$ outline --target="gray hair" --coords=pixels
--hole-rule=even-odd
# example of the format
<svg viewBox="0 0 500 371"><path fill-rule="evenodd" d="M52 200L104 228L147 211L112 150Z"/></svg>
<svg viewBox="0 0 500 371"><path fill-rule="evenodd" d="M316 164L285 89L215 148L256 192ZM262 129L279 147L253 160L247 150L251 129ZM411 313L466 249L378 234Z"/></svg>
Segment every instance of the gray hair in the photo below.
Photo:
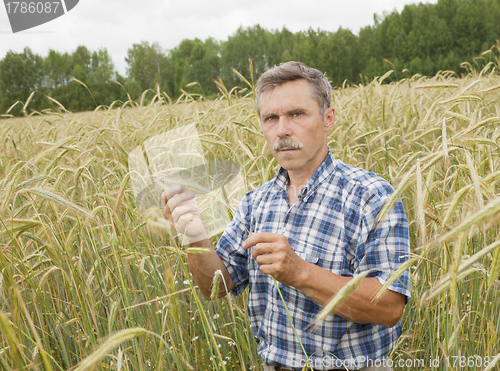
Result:
<svg viewBox="0 0 500 371"><path fill-rule="evenodd" d="M332 88L328 79L323 73L316 69L309 67L301 62L291 61L273 67L262 74L259 78L256 85L257 107L258 114L260 117L260 99L262 93L273 90L276 87L288 82L304 79L310 83L312 88L312 98L318 103L321 116L324 117L325 110L331 105L332 97Z"/></svg>

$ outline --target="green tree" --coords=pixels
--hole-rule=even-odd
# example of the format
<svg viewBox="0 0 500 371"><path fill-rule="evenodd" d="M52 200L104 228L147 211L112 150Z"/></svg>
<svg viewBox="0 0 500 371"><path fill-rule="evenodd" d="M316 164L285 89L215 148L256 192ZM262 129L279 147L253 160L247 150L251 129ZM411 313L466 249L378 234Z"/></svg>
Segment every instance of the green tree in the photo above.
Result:
<svg viewBox="0 0 500 371"><path fill-rule="evenodd" d="M219 45L212 38L208 39L204 42L197 38L193 40L185 39L175 48L169 52L169 59L171 64L172 76L172 90L176 98L180 94L182 89L194 93L212 96L216 93L217 89L213 81L219 77ZM197 85L187 88L186 85L197 81Z"/></svg>
<svg viewBox="0 0 500 371"><path fill-rule="evenodd" d="M91 63L91 67L89 75L89 83L94 85L99 84L107 83L113 78L115 74L114 65L112 60L106 49L100 49L92 53Z"/></svg>
<svg viewBox="0 0 500 371"><path fill-rule="evenodd" d="M281 31L271 32L270 43L269 49L272 51L268 57L268 62L270 66L277 65L281 63L298 59L293 55L293 51L296 41L296 35L284 27Z"/></svg>
<svg viewBox="0 0 500 371"><path fill-rule="evenodd" d="M85 70L86 69L77 63L72 70L72 77L77 80L72 81L69 86L69 99L66 108L72 111L85 111L95 109L97 104L93 100L91 93L88 89L88 76ZM85 86L81 85L85 83Z"/></svg>
<svg viewBox="0 0 500 371"><path fill-rule="evenodd" d="M145 90L155 88L156 84L160 84L160 89L165 90L171 87L168 77L170 70L169 60L164 52L158 43L149 44L149 42L144 41L139 44L134 44L128 51L125 60L128 65L127 71L131 84L135 98ZM167 94L171 94L171 91L167 91Z"/></svg>
<svg viewBox="0 0 500 371"><path fill-rule="evenodd" d="M186 78L190 82L198 82L199 86L202 90L201 93L209 97L214 97L217 93L217 88L214 82L220 75L220 69L219 64L220 60L219 56L220 52L220 46L212 37L202 42L198 39L196 39L189 58L189 67Z"/></svg>
<svg viewBox="0 0 500 371"><path fill-rule="evenodd" d="M362 72L362 76L366 77L367 80L372 80L374 77L383 75L384 71L384 66L383 66L381 61L377 60L375 57L371 57L367 64Z"/></svg>
<svg viewBox="0 0 500 371"><path fill-rule="evenodd" d="M44 67L43 58L38 55L33 53L30 48L26 47L22 53L8 52L5 57L0 63L0 110L3 114L13 104L18 101L25 102L33 91L41 91L43 87ZM35 109L39 109L42 96L34 96L30 108ZM11 113L16 114L20 114L21 108L19 106Z"/></svg>
<svg viewBox="0 0 500 371"><path fill-rule="evenodd" d="M272 66L269 55L272 54L271 47L271 33L260 26L260 24L246 29L240 28L222 44L220 64L221 66L221 76L224 82L230 87L237 86L244 86L241 80L232 72L231 68L234 68L249 80L251 75L250 71L249 58L253 60L253 71L256 77Z"/></svg>
<svg viewBox="0 0 500 371"><path fill-rule="evenodd" d="M91 53L86 46L78 46L71 56L72 60L71 64L74 69L74 66L78 65L82 68L86 75L89 75L91 71L92 57Z"/></svg>
<svg viewBox="0 0 500 371"><path fill-rule="evenodd" d="M319 45L315 48L317 51L317 61L314 66L327 74L335 86L341 86L346 79L352 83L356 81L360 72L358 58L359 53L358 48L358 38L349 30L339 28L337 32L333 33L323 33L320 38Z"/></svg>
<svg viewBox="0 0 500 371"><path fill-rule="evenodd" d="M45 83L48 88L56 88L67 85L71 81L71 77L72 65L71 56L67 53L62 54L50 48L48 55L44 60L45 68Z"/></svg>
<svg viewBox="0 0 500 371"><path fill-rule="evenodd" d="M293 49L293 53L296 60L300 61L312 67L319 61L316 55L316 49L311 40L310 36L312 32L307 33L303 32L300 32L297 38Z"/></svg>

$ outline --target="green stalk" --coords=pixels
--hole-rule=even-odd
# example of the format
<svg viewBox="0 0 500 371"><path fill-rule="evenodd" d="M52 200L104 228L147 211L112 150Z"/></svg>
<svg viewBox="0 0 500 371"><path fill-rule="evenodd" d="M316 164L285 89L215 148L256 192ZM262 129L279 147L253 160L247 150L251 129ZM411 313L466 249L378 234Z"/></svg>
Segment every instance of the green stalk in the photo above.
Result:
<svg viewBox="0 0 500 371"><path fill-rule="evenodd" d="M223 370L227 370L226 369L222 355L220 352L218 345L211 327L203 307L200 299L193 284L192 280L188 279L189 283L192 288L192 293L195 300L196 305L201 316L203 320L202 323L205 331L209 336L215 349L218 358ZM185 264L181 259L181 265L183 268L186 278L190 278L188 269Z"/></svg>
<svg viewBox="0 0 500 371"><path fill-rule="evenodd" d="M284 299L283 297L277 281L274 277L272 277L275 285L276 285L277 290L281 300L285 308L286 313L292 328L304 354L305 356L308 361L309 357L297 332L293 324L293 322L290 314ZM312 371L313 370L311 365L310 367Z"/></svg>

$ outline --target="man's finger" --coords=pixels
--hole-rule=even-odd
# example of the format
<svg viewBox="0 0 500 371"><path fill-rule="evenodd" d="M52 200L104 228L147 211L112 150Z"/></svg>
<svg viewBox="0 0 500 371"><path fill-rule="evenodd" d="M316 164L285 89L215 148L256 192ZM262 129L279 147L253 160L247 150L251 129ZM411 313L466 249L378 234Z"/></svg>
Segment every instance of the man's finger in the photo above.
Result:
<svg viewBox="0 0 500 371"><path fill-rule="evenodd" d="M166 190L162 193L166 195L167 199L167 200L173 197L173 196L182 192L182 187L179 185L175 185L166 189Z"/></svg>
<svg viewBox="0 0 500 371"><path fill-rule="evenodd" d="M177 206L172 213L172 216L174 220L178 220L182 215L189 214L199 214L199 210L197 206L198 205L190 204L182 204L184 205Z"/></svg>
<svg viewBox="0 0 500 371"><path fill-rule="evenodd" d="M272 254L261 254L254 257L259 266L264 265L269 265L277 262L276 256Z"/></svg>
<svg viewBox="0 0 500 371"><path fill-rule="evenodd" d="M170 190L164 190L161 195L161 208L165 210L166 208L170 212L169 208L167 207L168 203L168 201L176 194L168 191Z"/></svg>
<svg viewBox="0 0 500 371"><path fill-rule="evenodd" d="M179 224L185 229L187 228L187 224L194 220L194 217L192 213L188 213L180 216L178 220L178 224ZM186 231L184 230L180 232L184 233Z"/></svg>
<svg viewBox="0 0 500 371"><path fill-rule="evenodd" d="M246 241L245 240L242 246L245 250L252 247L259 243L268 242L275 242L279 240L280 238L284 238L284 236L274 233L263 232L259 233L251 234Z"/></svg>
<svg viewBox="0 0 500 371"><path fill-rule="evenodd" d="M274 264L261 264L263 265L259 265L259 269L263 274L270 275L277 279L277 272L276 265Z"/></svg>
<svg viewBox="0 0 500 371"><path fill-rule="evenodd" d="M170 187L162 192L161 199L161 206L163 209L167 205L168 201L176 195L182 192L182 188L178 185L177 185Z"/></svg>
<svg viewBox="0 0 500 371"><path fill-rule="evenodd" d="M175 194L175 195L169 198L167 204L172 212L176 209L175 208L186 203L191 200L194 199L194 195L192 192L184 191L183 192Z"/></svg>
<svg viewBox="0 0 500 371"><path fill-rule="evenodd" d="M257 244L256 244L253 250L252 251L252 256L255 260L259 255L270 254L274 252L275 252L275 246L273 243L261 242Z"/></svg>

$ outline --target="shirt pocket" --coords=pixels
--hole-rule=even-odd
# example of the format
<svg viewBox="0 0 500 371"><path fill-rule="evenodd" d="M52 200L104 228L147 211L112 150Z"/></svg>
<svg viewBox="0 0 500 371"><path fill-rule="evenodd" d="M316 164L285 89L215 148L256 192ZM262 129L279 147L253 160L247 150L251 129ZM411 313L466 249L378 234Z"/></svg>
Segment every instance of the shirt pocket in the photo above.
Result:
<svg viewBox="0 0 500 371"><path fill-rule="evenodd" d="M319 255L313 252L309 253L302 251L296 250L296 253L299 257L307 262L314 264L317 264L320 258Z"/></svg>
<svg viewBox="0 0 500 371"><path fill-rule="evenodd" d="M336 274L345 275L345 258L346 258L343 244L336 242L335 243L323 241L319 239L305 238L299 238L295 244L294 249L297 255L305 261L319 266Z"/></svg>

